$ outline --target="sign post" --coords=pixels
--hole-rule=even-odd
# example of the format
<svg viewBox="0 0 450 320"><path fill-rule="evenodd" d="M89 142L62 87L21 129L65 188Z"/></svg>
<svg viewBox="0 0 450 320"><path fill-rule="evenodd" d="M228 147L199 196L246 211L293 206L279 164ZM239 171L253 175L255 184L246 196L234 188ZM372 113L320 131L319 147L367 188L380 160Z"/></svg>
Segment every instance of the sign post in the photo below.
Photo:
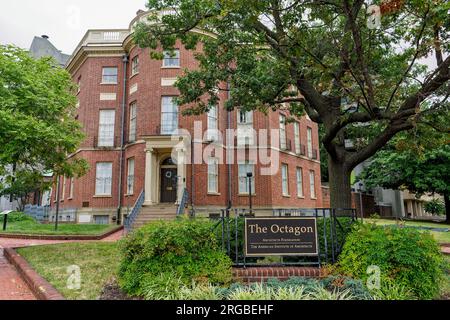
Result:
<svg viewBox="0 0 450 320"><path fill-rule="evenodd" d="M9 211L4 211L0 213L0 216L3 216L4 217L3 222L3 231L6 231L8 216L9 213L14 212L11 210L7 210Z"/></svg>
<svg viewBox="0 0 450 320"><path fill-rule="evenodd" d="M317 220L313 217L291 217L287 218L247 218L245 221L245 257L276 256L319 256L319 250L317 230Z"/></svg>

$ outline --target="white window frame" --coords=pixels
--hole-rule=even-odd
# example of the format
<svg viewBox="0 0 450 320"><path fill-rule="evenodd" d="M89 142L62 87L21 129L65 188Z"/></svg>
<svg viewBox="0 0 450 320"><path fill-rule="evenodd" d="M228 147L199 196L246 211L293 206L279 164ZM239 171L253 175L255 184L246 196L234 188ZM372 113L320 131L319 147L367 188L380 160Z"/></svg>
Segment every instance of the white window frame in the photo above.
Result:
<svg viewBox="0 0 450 320"><path fill-rule="evenodd" d="M301 147L300 130L300 124L299 122L295 122L294 125L295 144L295 151L297 155L301 153Z"/></svg>
<svg viewBox="0 0 450 320"><path fill-rule="evenodd" d="M237 115L237 141L238 146L254 145L255 137L255 132L253 129L253 121L254 115L253 111L243 111L238 108Z"/></svg>
<svg viewBox="0 0 450 320"><path fill-rule="evenodd" d="M65 197L66 188L67 178L65 176L63 177L62 188L61 201L64 201Z"/></svg>
<svg viewBox="0 0 450 320"><path fill-rule="evenodd" d="M247 161L242 161L238 162L238 177L239 183L238 181L239 193L241 195L248 195L249 193L249 188L247 174L250 169L253 174L252 181L252 195L256 195L255 184L255 165L253 162ZM241 168L245 165L244 169Z"/></svg>
<svg viewBox="0 0 450 320"><path fill-rule="evenodd" d="M139 56L137 55L132 59L131 68L131 76L137 75L139 72Z"/></svg>
<svg viewBox="0 0 450 320"><path fill-rule="evenodd" d="M207 117L207 140L210 141L217 141L218 139L218 108L215 104L215 106L211 106L208 112Z"/></svg>
<svg viewBox="0 0 450 320"><path fill-rule="evenodd" d="M282 195L284 196L288 196L290 195L289 190L289 169L288 165L283 163L281 167L282 188Z"/></svg>
<svg viewBox="0 0 450 320"><path fill-rule="evenodd" d="M164 51L163 54L164 55L163 62L163 67L166 68L179 68L181 64L180 54L180 50L178 49L174 49L173 52L176 55L172 56L170 51Z"/></svg>
<svg viewBox="0 0 450 320"><path fill-rule="evenodd" d="M301 198L304 198L304 194L303 177L303 168L299 167L298 166L296 170L297 186L297 196Z"/></svg>
<svg viewBox="0 0 450 320"><path fill-rule="evenodd" d="M129 136L128 138L129 142L135 142L137 137L136 135L137 131L136 128L137 130L137 104L136 102L132 102L130 105L129 114Z"/></svg>
<svg viewBox="0 0 450 320"><path fill-rule="evenodd" d="M112 196L112 172L113 162L96 162L96 170L95 193L96 196Z"/></svg>
<svg viewBox="0 0 450 320"><path fill-rule="evenodd" d="M209 158L208 161L208 181L207 185L208 193L213 194L217 194L219 191L219 160L216 158Z"/></svg>
<svg viewBox="0 0 450 320"><path fill-rule="evenodd" d="M174 134L178 127L178 106L172 101L177 97L173 96L163 96L161 102L161 135L169 135ZM166 119L170 119L170 122L168 124ZM170 100L170 104L166 102ZM170 117L165 117L167 115Z"/></svg>
<svg viewBox="0 0 450 320"><path fill-rule="evenodd" d="M114 147L115 127L115 110L111 109L103 109L105 110L100 110L99 115L98 143L98 147Z"/></svg>
<svg viewBox="0 0 450 320"><path fill-rule="evenodd" d="M315 176L315 172L314 170L310 170L310 195L311 199L316 199L317 197L316 191Z"/></svg>
<svg viewBox="0 0 450 320"><path fill-rule="evenodd" d="M102 70L102 84L117 84L118 82L118 67L103 67ZM108 70L114 70L116 71L115 75L113 74L106 74L106 72L104 72Z"/></svg>
<svg viewBox="0 0 450 320"><path fill-rule="evenodd" d="M127 160L127 195L132 195L134 194L135 174L135 158L130 158L128 159Z"/></svg>
<svg viewBox="0 0 450 320"><path fill-rule="evenodd" d="M69 199L73 199L74 191L74 178L72 177L71 176L70 181L69 197Z"/></svg>
<svg viewBox="0 0 450 320"><path fill-rule="evenodd" d="M313 155L313 151L312 132L312 128L308 127L307 130L307 148L308 158L311 158L312 160Z"/></svg>
<svg viewBox="0 0 450 320"><path fill-rule="evenodd" d="M285 150L287 149L287 145L286 126L286 116L281 114L280 114L279 118L280 132L280 148L281 150Z"/></svg>

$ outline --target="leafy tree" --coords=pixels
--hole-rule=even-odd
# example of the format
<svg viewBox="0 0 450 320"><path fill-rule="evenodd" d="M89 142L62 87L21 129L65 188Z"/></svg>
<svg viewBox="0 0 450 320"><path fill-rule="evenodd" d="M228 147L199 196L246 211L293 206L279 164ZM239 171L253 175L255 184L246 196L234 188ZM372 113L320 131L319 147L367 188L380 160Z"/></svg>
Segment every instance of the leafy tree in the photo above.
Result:
<svg viewBox="0 0 450 320"><path fill-rule="evenodd" d="M53 172L57 175L73 176L85 174L87 167L85 160L73 158L68 159L68 155L73 154L84 137L79 123L75 120L76 104L76 99L74 95L75 87L69 74L58 66L51 58L33 59L28 52L13 46L0 46L0 171L3 177L3 182L0 186L0 194L5 195L11 194L15 199L24 199L30 191L37 190L34 188L44 189L48 187L43 181L42 172Z"/></svg>
<svg viewBox="0 0 450 320"><path fill-rule="evenodd" d="M440 199L433 199L425 204L425 211L431 214L436 215L444 215L445 213L445 206Z"/></svg>
<svg viewBox="0 0 450 320"><path fill-rule="evenodd" d="M384 150L378 153L371 163L362 174L361 177L369 188L376 186L395 189L400 188L406 188L411 191L419 194L428 193L438 193L443 195L445 200L445 209L447 217L447 222L450 222L450 164L450 145L447 144L440 147L424 151L420 153L416 150L412 149L406 150Z"/></svg>
<svg viewBox="0 0 450 320"><path fill-rule="evenodd" d="M202 113L217 102L219 93L226 91L230 94L226 106L228 110L238 107L266 112L287 105L292 115L300 116L306 112L312 120L323 125L325 131L322 142L327 152L332 207L351 207L350 174L355 166L372 156L399 132L412 129L423 115L441 108L438 99L448 99L448 90L450 57L444 58L449 51L449 27L448 12L450 4L442 0L412 0L407 2L391 0L383 5L381 25L377 30L368 25L367 5L361 0L149 0L147 6L153 13L148 20L136 24L134 39L141 48L150 48L152 58L162 58L161 48L171 50L178 45L178 38L187 49L195 49L199 68L185 71L175 84L181 93L177 101L182 105L193 105L186 113ZM431 71L419 63L420 59L434 54L437 68ZM348 150L345 146L345 139L354 140L356 149ZM423 104L432 100L437 104ZM162 10L170 14L157 14Z"/></svg>

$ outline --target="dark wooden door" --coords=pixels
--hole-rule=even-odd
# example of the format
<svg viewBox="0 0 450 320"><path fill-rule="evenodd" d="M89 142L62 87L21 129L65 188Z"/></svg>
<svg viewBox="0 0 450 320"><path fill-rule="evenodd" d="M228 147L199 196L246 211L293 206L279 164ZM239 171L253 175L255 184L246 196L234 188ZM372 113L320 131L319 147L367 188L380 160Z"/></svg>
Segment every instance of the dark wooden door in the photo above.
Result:
<svg viewBox="0 0 450 320"><path fill-rule="evenodd" d="M163 168L161 171L161 203L175 203L177 199L177 169L167 168Z"/></svg>

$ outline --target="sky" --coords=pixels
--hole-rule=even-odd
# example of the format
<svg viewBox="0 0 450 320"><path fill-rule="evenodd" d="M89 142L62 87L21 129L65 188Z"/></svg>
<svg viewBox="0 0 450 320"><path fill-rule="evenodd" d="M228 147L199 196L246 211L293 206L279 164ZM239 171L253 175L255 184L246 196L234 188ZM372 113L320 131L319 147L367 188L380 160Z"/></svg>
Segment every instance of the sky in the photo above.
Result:
<svg viewBox="0 0 450 320"><path fill-rule="evenodd" d="M0 44L12 44L28 50L34 37L35 36L48 35L55 47L67 54L72 54L78 44L88 29L94 29L127 28L139 9L145 9L146 0L12 0L0 0Z"/></svg>

